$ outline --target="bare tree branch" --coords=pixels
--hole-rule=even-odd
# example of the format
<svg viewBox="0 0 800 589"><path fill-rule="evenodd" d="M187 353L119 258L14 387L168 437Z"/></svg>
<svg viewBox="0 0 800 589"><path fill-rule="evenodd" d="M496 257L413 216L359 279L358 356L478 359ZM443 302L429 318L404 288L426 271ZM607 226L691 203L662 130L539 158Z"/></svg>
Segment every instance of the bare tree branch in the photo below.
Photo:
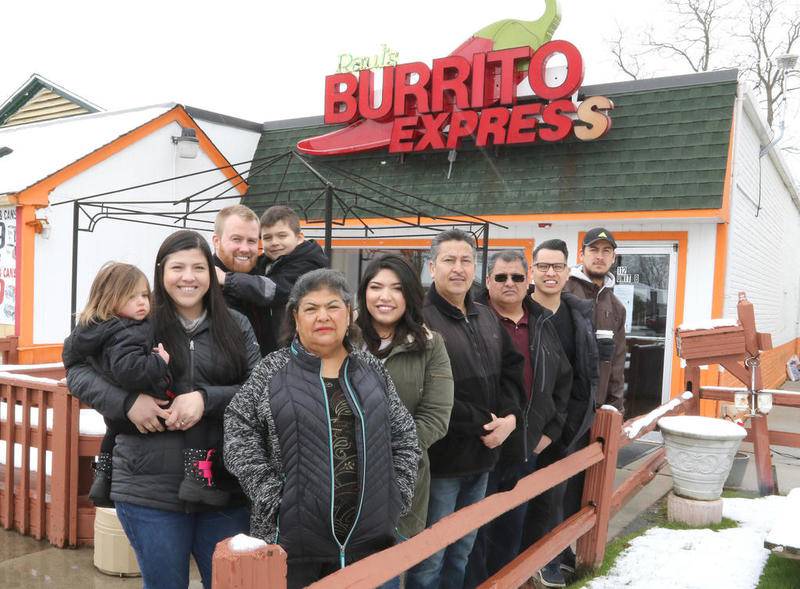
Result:
<svg viewBox="0 0 800 589"><path fill-rule="evenodd" d="M640 55L634 54L626 55L623 45L624 37L624 33L621 27L617 23L617 29L618 33L616 38L612 40L610 49L616 64L620 70L631 78L635 80L639 78L641 72L640 59Z"/></svg>

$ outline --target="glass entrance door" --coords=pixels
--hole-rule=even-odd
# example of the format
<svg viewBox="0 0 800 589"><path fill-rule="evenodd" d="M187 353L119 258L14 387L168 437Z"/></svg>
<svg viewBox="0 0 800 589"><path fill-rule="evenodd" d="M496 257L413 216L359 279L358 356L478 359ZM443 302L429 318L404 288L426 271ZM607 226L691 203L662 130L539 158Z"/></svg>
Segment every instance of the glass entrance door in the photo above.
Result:
<svg viewBox="0 0 800 589"><path fill-rule="evenodd" d="M659 244L653 245L619 246L617 252L615 274L617 285L614 292L626 308L626 339L625 402L627 416L643 415L669 399L672 369L677 259L677 246Z"/></svg>

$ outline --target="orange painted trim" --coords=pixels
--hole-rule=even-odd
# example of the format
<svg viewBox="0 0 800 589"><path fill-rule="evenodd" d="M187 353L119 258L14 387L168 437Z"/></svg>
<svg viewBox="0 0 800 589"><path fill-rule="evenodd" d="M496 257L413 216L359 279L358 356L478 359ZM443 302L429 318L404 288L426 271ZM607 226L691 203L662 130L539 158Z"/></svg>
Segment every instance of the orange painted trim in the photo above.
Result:
<svg viewBox="0 0 800 589"><path fill-rule="evenodd" d="M345 238L332 240L333 248L374 249L429 249L431 244L431 238L401 238L397 239L365 238ZM535 239L498 238L493 240L490 236L489 245L490 249L500 249L504 248L523 249L529 265L532 264Z"/></svg>
<svg viewBox="0 0 800 589"><path fill-rule="evenodd" d="M466 216L452 215L442 215L451 220L482 225L484 220L499 224L518 222L537 222L606 221L624 221L628 220L639 221L650 219L689 219L720 220L724 217L722 209L695 209L689 210L626 211L622 212L601 212L551 213L488 215L480 217L483 221ZM363 227L364 223L372 227L389 226L397 226L398 222L393 219L380 218L344 219L343 225L349 227L354 226ZM448 221L426 217L396 217L405 222L415 224L419 221L423 224L447 224ZM307 228L320 228L325 223L321 219L311 223L303 224ZM342 219L333 219L338 223L342 223Z"/></svg>
<svg viewBox="0 0 800 589"><path fill-rule="evenodd" d="M230 166L229 162L182 106L178 105L161 115L105 145L29 187L15 196L19 205L17 216L23 218L19 226L17 247L22 252L21 263L17 267L18 297L20 297L18 327L21 346L30 346L33 342L33 312L35 291L34 278L35 248L35 228L28 223L35 223L35 209L49 205L49 195L55 188L153 133L172 123L195 129L200 148L217 167ZM233 168L226 168L219 171L234 184L237 191L242 195L247 192L247 185Z"/></svg>
<svg viewBox="0 0 800 589"><path fill-rule="evenodd" d="M178 105L150 121L123 135L25 189L17 195L19 204L28 205L45 206L49 205L49 193L59 185L105 160L147 136L173 122L195 129L200 146L209 158L218 166L226 166L230 164L190 116ZM231 167L221 171L228 179L242 179ZM236 187L240 194L244 194L248 188L245 182Z"/></svg>
<svg viewBox="0 0 800 589"><path fill-rule="evenodd" d="M685 307L686 272L688 253L688 231L649 231L637 232L615 231L614 236L618 244L625 242L661 241L677 243L678 248L674 325L668 328L673 330L683 322ZM670 382L670 398L675 397L683 392L684 383L683 370L680 365L680 359L677 354L677 349L673 344L672 357L672 372ZM578 244L579 260L582 250L582 243L585 232L578 232Z"/></svg>
<svg viewBox="0 0 800 589"><path fill-rule="evenodd" d="M62 354L63 344L43 344L23 347L18 348L19 360L19 364L38 364L58 362L62 361Z"/></svg>
<svg viewBox="0 0 800 589"><path fill-rule="evenodd" d="M33 340L34 285L34 264L35 242L36 235L35 228L30 222L35 220L35 206L18 206L17 211L18 225L17 239L18 261L16 286L17 308L19 314L16 321L20 345L29 345ZM21 355L19 362L23 362Z"/></svg>
<svg viewBox="0 0 800 589"><path fill-rule="evenodd" d="M732 177L732 173L734 162L734 155L735 127L736 123L735 118L735 106L734 108L734 115L732 119L726 165L726 169L724 179L721 211L723 215L721 221L727 224L730 220L731 204Z"/></svg>
<svg viewBox="0 0 800 589"><path fill-rule="evenodd" d="M228 159L222 154L205 133L189 114L181 107L176 112L176 116L175 120L184 127L189 127L194 128L201 148L216 166L223 169L219 170L224 176L230 180L239 194L242 195L246 194L248 185L233 167L224 168L231 165Z"/></svg>
<svg viewBox="0 0 800 589"><path fill-rule="evenodd" d="M716 230L715 257L711 317L714 318L721 318L724 310L725 289L728 251L728 232L729 226L725 223L717 223Z"/></svg>

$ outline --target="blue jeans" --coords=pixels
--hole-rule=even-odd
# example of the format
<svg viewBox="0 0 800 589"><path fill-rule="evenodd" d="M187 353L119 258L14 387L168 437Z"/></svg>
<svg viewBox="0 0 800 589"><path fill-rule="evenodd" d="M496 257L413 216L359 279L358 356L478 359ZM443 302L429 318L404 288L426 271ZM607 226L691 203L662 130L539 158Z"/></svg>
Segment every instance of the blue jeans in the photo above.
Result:
<svg viewBox="0 0 800 589"><path fill-rule="evenodd" d="M477 531L473 531L420 563L408 571L406 582L406 589L462 589L467 561L473 546ZM484 499L489 473L464 477L446 478L432 478L430 486L430 496L427 522L429 526L458 510Z"/></svg>
<svg viewBox="0 0 800 589"><path fill-rule="evenodd" d="M200 572L204 588L209 589L211 585L212 556L217 543L226 538L249 531L249 511L245 506L217 511L191 513L175 512L141 506L123 502L115 502L116 511L125 532L135 552L142 575L144 589L186 589L189 584L190 556L194 556Z"/></svg>
<svg viewBox="0 0 800 589"><path fill-rule="evenodd" d="M468 563L464 587L476 587L500 570L519 555L525 519L529 502L526 502L495 519L479 529ZM489 476L486 493L487 496L500 492L511 491L522 478L536 471L537 455L532 454L527 461L510 464L498 464Z"/></svg>

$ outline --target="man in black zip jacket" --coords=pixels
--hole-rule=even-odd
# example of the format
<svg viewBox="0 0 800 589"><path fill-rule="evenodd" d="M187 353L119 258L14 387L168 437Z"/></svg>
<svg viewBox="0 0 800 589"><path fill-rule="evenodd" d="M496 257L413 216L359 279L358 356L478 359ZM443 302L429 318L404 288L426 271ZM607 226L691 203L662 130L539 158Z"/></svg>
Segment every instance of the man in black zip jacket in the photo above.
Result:
<svg viewBox="0 0 800 589"><path fill-rule="evenodd" d="M522 388L522 357L514 349L513 342L489 308L474 301L470 293L475 271L475 242L471 236L457 229L439 233L432 241L430 268L434 281L426 296L423 313L427 326L442 335L450 359L454 381L454 402L447 434L429 448L431 476L428 525L484 497L489 474L499 458L501 446L518 424L524 395ZM408 571L406 582L407 589L429 587L462 588L467 561L476 533L472 532Z"/></svg>
<svg viewBox="0 0 800 589"><path fill-rule="evenodd" d="M512 339L516 349L524 358L524 377L526 398L520 425L504 445L500 460L490 475L486 494L511 490L520 479L535 471L538 455L554 441L560 439L572 385L572 368L564 352L549 313L534 303L528 296L529 273L527 260L519 250L504 250L493 255L489 260L487 281L483 299L489 304ZM480 529L470 557L465 587L477 586L514 559L519 553L523 525L527 508L526 503L501 516Z"/></svg>
<svg viewBox="0 0 800 589"><path fill-rule="evenodd" d="M563 350L572 367L572 386L567 403L566 414L561 433L539 456L539 467L554 463L586 445L595 414L599 359L592 318L593 302L562 291L568 279L568 252L566 244L561 240L554 239L543 242L534 251L533 278L533 292L528 299L534 311L550 317L549 323L554 327ZM577 476L533 499L529 504L523 528L521 550L526 549L579 509L584 477ZM541 587L564 587L566 583L561 567L563 556L559 556L539 571L535 577Z"/></svg>

